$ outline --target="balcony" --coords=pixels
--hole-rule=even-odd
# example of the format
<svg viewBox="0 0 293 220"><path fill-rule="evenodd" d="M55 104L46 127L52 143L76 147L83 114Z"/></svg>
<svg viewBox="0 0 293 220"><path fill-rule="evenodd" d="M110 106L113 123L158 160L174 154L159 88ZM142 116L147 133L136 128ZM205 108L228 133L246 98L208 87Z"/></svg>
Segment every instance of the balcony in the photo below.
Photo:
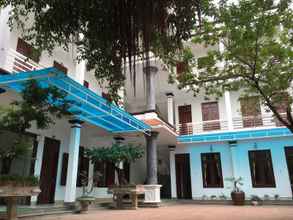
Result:
<svg viewBox="0 0 293 220"><path fill-rule="evenodd" d="M205 121L196 123L192 123L178 124L176 127L176 131L181 135L190 135L206 133L211 132L223 131L238 130L242 130L254 128L256 129L259 128L264 128L281 127L283 126L279 120L274 116L271 114L262 114L264 115L255 116L243 117L241 116L232 118L232 126L229 126L229 124L228 120L219 120ZM282 117L286 117L286 113L282 113Z"/></svg>
<svg viewBox="0 0 293 220"><path fill-rule="evenodd" d="M38 63L37 63L21 54L16 51L12 49L10 49L7 53L6 62L4 68L7 72L12 73L27 71L30 71L37 70L45 68L46 67L42 65Z"/></svg>

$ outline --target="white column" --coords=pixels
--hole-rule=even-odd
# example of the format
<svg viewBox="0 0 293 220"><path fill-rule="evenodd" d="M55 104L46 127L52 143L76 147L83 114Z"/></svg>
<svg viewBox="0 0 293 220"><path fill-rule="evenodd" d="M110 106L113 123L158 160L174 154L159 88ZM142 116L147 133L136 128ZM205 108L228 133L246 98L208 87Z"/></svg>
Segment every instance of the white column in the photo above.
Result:
<svg viewBox="0 0 293 220"><path fill-rule="evenodd" d="M9 13L11 9L11 7L10 6L0 10L0 28L1 32L0 37L0 68L2 68L8 71L10 71L9 70L6 65L7 55L8 49L9 51L10 41L10 35L11 33L9 25L7 24L9 16Z"/></svg>
<svg viewBox="0 0 293 220"><path fill-rule="evenodd" d="M68 151L69 155L68 163L67 176L66 186L65 193L65 197L64 202L67 203L74 203L76 199L76 184L77 180L78 164L79 151L80 141L81 125L81 121L77 120L71 120L70 123L72 124Z"/></svg>
<svg viewBox="0 0 293 220"><path fill-rule="evenodd" d="M237 173L237 143L236 141L234 142L229 142L230 151L231 157L232 173L232 175L234 178L238 178Z"/></svg>
<svg viewBox="0 0 293 220"><path fill-rule="evenodd" d="M170 171L171 187L171 198L177 198L177 194L176 179L176 175L175 158L175 151L174 147L169 147L170 150L169 155L170 159L169 157L170 163Z"/></svg>
<svg viewBox="0 0 293 220"><path fill-rule="evenodd" d="M227 118L228 128L229 130L233 130L233 122L232 109L231 100L230 93L229 91L225 91L224 95L225 101L225 105Z"/></svg>
<svg viewBox="0 0 293 220"><path fill-rule="evenodd" d="M35 159L34 176L40 177L41 173L42 164L43 158L43 153L44 147L45 137L40 135L40 136L37 137L38 142L36 158ZM33 204L37 202L37 196L32 196L31 199L31 201Z"/></svg>
<svg viewBox="0 0 293 220"><path fill-rule="evenodd" d="M168 123L171 123L169 124L174 125L174 94L172 93L166 93L167 97L167 103L168 119Z"/></svg>
<svg viewBox="0 0 293 220"><path fill-rule="evenodd" d="M156 98L155 81L155 76L158 71L158 68L154 66L147 66L149 67L145 67L144 70L143 70L146 75L146 110L156 110Z"/></svg>
<svg viewBox="0 0 293 220"><path fill-rule="evenodd" d="M86 63L83 59L82 61L76 63L76 68L75 73L76 71L75 80L78 82L83 85L85 77L86 67Z"/></svg>

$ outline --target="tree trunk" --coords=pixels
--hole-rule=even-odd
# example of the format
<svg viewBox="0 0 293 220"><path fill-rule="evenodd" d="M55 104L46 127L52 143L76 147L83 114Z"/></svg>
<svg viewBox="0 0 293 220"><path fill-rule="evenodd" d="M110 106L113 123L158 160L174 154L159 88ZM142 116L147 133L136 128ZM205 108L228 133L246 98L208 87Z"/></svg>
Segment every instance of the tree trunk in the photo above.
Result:
<svg viewBox="0 0 293 220"><path fill-rule="evenodd" d="M119 185L127 185L128 183L128 181L126 179L124 170L119 168L115 167L116 172L117 170L118 177Z"/></svg>
<svg viewBox="0 0 293 220"><path fill-rule="evenodd" d="M2 159L2 163L1 174L4 175L8 175L10 172L11 167L12 163L12 159L10 158L4 158Z"/></svg>

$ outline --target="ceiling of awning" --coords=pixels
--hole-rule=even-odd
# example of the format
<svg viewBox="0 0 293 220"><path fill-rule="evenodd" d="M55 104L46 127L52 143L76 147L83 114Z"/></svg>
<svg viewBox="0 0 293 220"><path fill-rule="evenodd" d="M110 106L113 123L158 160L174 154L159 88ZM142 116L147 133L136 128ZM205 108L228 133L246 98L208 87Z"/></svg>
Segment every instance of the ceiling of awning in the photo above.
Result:
<svg viewBox="0 0 293 220"><path fill-rule="evenodd" d="M111 103L87 88L83 86L55 68L52 67L39 70L24 72L8 75L0 75L0 87L7 87L18 92L22 91L24 82L33 79L39 82L40 85L45 87L54 86L63 91L67 94L66 99L73 101L69 111L73 114L76 119L79 119L105 129L110 132L118 133L131 132L136 132L138 131L147 133L151 130L150 126L137 119L119 107Z"/></svg>

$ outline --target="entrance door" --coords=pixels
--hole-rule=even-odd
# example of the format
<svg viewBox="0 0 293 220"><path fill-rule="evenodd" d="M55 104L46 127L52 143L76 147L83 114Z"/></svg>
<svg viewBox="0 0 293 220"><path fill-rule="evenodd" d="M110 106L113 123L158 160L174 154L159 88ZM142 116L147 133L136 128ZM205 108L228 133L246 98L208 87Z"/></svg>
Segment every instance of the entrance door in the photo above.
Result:
<svg viewBox="0 0 293 220"><path fill-rule="evenodd" d="M59 155L60 141L45 137L45 141L43 155L42 165L40 177L40 186L41 192L38 197L38 202L39 204L43 204L54 203L56 181Z"/></svg>
<svg viewBox="0 0 293 220"><path fill-rule="evenodd" d="M293 147L285 147L285 152L287 164L289 175L291 187L292 192L293 194Z"/></svg>
<svg viewBox="0 0 293 220"><path fill-rule="evenodd" d="M180 130L180 134L183 135L191 134L193 133L192 129L192 125L189 124L187 124L192 122L192 118L191 105L186 105L182 106L179 106L178 108L179 118Z"/></svg>
<svg viewBox="0 0 293 220"><path fill-rule="evenodd" d="M190 199L192 198L191 191L191 186L190 167L190 159L189 154L176 154L175 156L176 176L177 196L178 199Z"/></svg>

